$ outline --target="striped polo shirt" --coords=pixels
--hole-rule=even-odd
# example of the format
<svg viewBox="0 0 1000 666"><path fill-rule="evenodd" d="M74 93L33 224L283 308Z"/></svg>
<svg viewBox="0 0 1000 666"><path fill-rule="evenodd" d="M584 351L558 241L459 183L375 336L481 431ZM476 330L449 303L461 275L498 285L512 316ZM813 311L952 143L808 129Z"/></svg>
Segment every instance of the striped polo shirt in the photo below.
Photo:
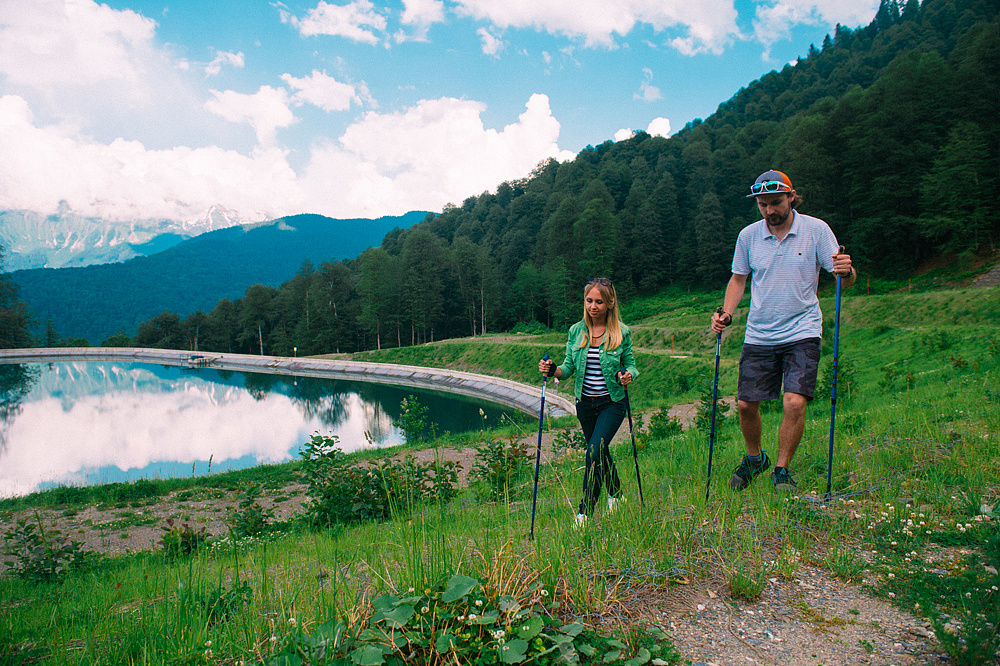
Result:
<svg viewBox="0 0 1000 666"><path fill-rule="evenodd" d="M822 314L817 296L817 291L820 267L832 273L834 256L840 247L830 227L821 219L795 212L789 233L780 241L769 231L766 222L762 219L744 228L739 235L732 264L732 273L740 275L750 275L751 301L744 342L751 344L774 345L822 336Z"/></svg>

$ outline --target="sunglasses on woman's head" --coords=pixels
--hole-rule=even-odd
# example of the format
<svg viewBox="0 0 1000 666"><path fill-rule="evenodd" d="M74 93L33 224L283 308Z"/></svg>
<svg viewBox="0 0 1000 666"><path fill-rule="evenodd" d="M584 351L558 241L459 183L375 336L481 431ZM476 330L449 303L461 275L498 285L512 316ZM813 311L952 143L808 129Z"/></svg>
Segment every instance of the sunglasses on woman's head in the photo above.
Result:
<svg viewBox="0 0 1000 666"><path fill-rule="evenodd" d="M591 284L595 283L600 284L604 286L612 286L612 282L606 278L590 278L586 284Z"/></svg>

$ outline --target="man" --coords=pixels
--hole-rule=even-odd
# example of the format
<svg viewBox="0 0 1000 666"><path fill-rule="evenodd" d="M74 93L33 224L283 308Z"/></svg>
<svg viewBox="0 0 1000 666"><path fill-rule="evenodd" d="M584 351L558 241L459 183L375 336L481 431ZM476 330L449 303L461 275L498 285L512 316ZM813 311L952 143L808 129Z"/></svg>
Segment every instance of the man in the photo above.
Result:
<svg viewBox="0 0 1000 666"><path fill-rule="evenodd" d="M732 323L732 316L744 294L748 275L751 279L751 301L739 371L737 395L740 426L748 451L730 479L730 488L737 491L747 488L755 477L771 469L771 460L761 447L762 427L759 402L779 397L783 383L783 415L778 436L778 457L770 478L775 490L789 490L797 486L788 470L804 430L806 404L813 398L819 362L822 315L816 293L820 267L843 278L842 286L851 286L857 280L850 256L841 252L836 238L825 221L796 212L798 198L787 175L773 169L758 176L747 198L755 197L762 219L744 228L739 235L732 265L732 275L726 290L722 313L712 314L712 330L719 334Z"/></svg>

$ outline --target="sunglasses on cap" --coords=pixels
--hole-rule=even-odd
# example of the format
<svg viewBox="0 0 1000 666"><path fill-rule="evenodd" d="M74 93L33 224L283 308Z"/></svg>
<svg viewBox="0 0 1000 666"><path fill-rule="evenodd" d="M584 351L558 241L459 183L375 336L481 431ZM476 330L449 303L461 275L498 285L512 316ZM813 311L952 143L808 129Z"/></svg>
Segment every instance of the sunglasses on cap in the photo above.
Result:
<svg viewBox="0 0 1000 666"><path fill-rule="evenodd" d="M780 181L766 181L766 182L751 184L751 193L748 197L752 197L757 195L771 193L791 193L792 189L785 183Z"/></svg>
<svg viewBox="0 0 1000 666"><path fill-rule="evenodd" d="M601 285L610 287L612 284L611 280L604 278L590 278L587 283L588 285L591 284L596 283Z"/></svg>

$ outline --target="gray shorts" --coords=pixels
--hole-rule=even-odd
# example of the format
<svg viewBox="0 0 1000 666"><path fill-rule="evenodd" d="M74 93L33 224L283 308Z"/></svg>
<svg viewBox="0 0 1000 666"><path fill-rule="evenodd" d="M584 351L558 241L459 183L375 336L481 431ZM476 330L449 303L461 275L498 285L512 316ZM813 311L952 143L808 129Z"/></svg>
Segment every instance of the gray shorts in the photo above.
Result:
<svg viewBox="0 0 1000 666"><path fill-rule="evenodd" d="M785 392L800 394L811 400L814 394L821 351L819 338L809 338L779 345L762 345L744 344L740 361L737 398L744 401L755 402L775 399L780 396L783 382Z"/></svg>

